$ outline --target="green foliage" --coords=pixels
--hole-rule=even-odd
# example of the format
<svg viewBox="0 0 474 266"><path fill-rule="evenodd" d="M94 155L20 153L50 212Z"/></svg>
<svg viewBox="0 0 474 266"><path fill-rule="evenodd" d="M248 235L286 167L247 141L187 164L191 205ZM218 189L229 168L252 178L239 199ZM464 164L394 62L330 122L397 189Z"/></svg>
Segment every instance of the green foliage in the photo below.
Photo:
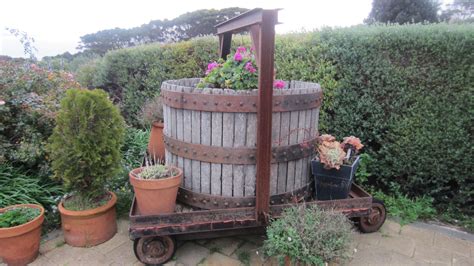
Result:
<svg viewBox="0 0 474 266"><path fill-rule="evenodd" d="M407 23L434 22L438 22L438 16L437 14L440 3L436 0L373 0L372 9L368 17L364 22L369 23L379 22L386 23L395 23L402 24Z"/></svg>
<svg viewBox="0 0 474 266"><path fill-rule="evenodd" d="M58 198L64 193L60 185L56 183L22 171L7 164L0 164L0 209L11 205L32 203L41 205L45 207L47 211L55 208Z"/></svg>
<svg viewBox="0 0 474 266"><path fill-rule="evenodd" d="M436 213L436 211L433 206L433 199L425 196L412 199L409 198L405 195L403 195L399 192L395 192L394 195L388 195L382 192L376 191L373 196L384 201L386 207L389 215L400 219L400 223L402 226L410 223L415 221L419 219L428 219L433 218Z"/></svg>
<svg viewBox="0 0 474 266"><path fill-rule="evenodd" d="M65 199L63 203L64 208L68 209L69 210L76 211L87 210L97 208L106 204L110 199L110 195L103 195L99 198L92 198L83 196L80 194L76 194L78 195L72 195L72 196Z"/></svg>
<svg viewBox="0 0 474 266"><path fill-rule="evenodd" d="M117 109L107 97L106 93L100 90L69 89L65 98L61 102L61 109L57 115L56 126L50 140L50 146L52 165L56 178L61 178L64 182L66 188L86 198L98 198L105 194L106 181L115 175L120 169L120 162L121 158L120 149L123 143L124 133L124 122Z"/></svg>
<svg viewBox="0 0 474 266"><path fill-rule="evenodd" d="M141 166L146 148L148 144L150 131L136 129L131 127L127 127L125 133L125 140L121 150L122 157L121 168L119 172L108 182L108 189L115 192L118 197L116 207L118 215L127 215L130 208L133 197L133 193L132 188L129 182L129 177L128 175L130 171Z"/></svg>
<svg viewBox="0 0 474 266"><path fill-rule="evenodd" d="M0 228L7 228L17 226L24 224L33 220L40 215L41 211L39 209L35 208L23 207L19 207L21 208L12 208L2 213L0 213Z"/></svg>
<svg viewBox="0 0 474 266"><path fill-rule="evenodd" d="M270 226L267 227L267 239L264 243L264 248L269 256L276 256L280 258L287 256L291 259L293 263L297 262L303 265L323 265L336 259L341 260L347 258L349 247L351 240L351 224L343 214L331 211L326 211L322 210L317 207L309 207L302 206L287 208L281 217L271 222Z"/></svg>

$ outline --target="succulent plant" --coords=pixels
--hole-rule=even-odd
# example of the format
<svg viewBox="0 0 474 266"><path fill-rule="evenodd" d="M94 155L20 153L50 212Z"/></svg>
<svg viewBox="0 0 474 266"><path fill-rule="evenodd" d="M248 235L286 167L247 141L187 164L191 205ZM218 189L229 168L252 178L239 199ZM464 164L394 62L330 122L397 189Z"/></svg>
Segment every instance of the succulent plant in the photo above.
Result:
<svg viewBox="0 0 474 266"><path fill-rule="evenodd" d="M156 165L152 165L144 167L141 172L137 175L138 178L143 179L160 179L174 176L176 174L174 170L170 167L160 164L154 164Z"/></svg>
<svg viewBox="0 0 474 266"><path fill-rule="evenodd" d="M343 162L346 154L342 148L340 143L336 141L334 137L330 135L322 135L320 139L320 143L317 148L319 155L319 161L323 164L325 168L330 169L332 168L339 169Z"/></svg>

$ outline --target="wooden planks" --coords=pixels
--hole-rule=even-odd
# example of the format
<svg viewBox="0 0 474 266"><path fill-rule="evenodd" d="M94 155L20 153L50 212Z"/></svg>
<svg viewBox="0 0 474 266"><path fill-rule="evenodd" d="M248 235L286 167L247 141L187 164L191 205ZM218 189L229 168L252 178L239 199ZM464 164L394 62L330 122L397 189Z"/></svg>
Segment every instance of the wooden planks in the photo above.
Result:
<svg viewBox="0 0 474 266"><path fill-rule="evenodd" d="M256 147L256 138L257 118L256 113L222 112L212 112L187 109L172 108L165 104L164 108L165 132L166 136L182 141L197 144L222 147ZM212 163L180 157L166 150L166 163L179 166L183 169L184 177L182 186L196 192L227 197L234 197L255 196L256 174L256 165L247 165ZM317 134L319 108L286 112L274 112L272 118L272 146L301 145ZM311 157L298 160L272 164L270 170L270 195L274 195L292 191L306 185L311 174L309 166ZM243 96L256 95L259 91L240 91L216 89L197 89L193 88L200 79L186 79L163 84L162 90L175 91L186 93L201 93L206 94ZM318 93L321 89L312 83L296 82L290 82L285 89L274 89L274 96L278 95Z"/></svg>

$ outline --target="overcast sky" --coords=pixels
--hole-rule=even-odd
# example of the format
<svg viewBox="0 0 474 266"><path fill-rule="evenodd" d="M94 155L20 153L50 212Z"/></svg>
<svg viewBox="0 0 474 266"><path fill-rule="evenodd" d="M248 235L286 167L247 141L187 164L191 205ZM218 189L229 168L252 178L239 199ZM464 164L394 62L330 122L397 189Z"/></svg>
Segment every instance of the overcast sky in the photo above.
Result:
<svg viewBox="0 0 474 266"><path fill-rule="evenodd" d="M251 9L256 7L271 8L283 8L279 14L279 19L283 24L277 26L277 33L316 29L325 26L348 26L362 23L370 12L372 0L274 0L241 0L237 1L213 0L173 0L169 1L135 0L118 0L112 1L94 0L2 0L0 7L0 55L8 55L14 57L23 56L23 49L18 39L12 36L6 31L5 27L19 29L28 33L28 35L35 38L35 45L38 49L38 57L56 55L68 51L74 54L81 36L101 30L118 27L123 28L129 28L145 24L152 20L163 19L172 19L184 13L200 9L218 9L237 6ZM443 0L442 3L449 3L453 0Z"/></svg>

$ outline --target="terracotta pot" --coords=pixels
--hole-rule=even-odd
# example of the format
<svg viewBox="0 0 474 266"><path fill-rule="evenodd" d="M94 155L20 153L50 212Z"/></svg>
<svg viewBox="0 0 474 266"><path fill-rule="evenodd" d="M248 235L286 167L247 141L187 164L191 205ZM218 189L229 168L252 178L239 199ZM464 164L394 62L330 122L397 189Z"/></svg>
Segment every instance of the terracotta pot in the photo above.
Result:
<svg viewBox="0 0 474 266"><path fill-rule="evenodd" d="M116 212L115 207L117 199L116 195L112 192L109 192L112 198L104 205L93 209L81 211L74 211L65 209L62 200L58 206L61 216L62 229L64 234L64 238L66 243L72 246L79 247L91 247L102 243L112 238L117 233Z"/></svg>
<svg viewBox="0 0 474 266"><path fill-rule="evenodd" d="M172 213L175 209L176 200L178 189L182 179L182 170L173 166L169 166L178 171L177 175L168 178L158 179L149 179L151 180L140 179L136 177L142 170L144 168L138 168L133 170L129 173L130 181L134 189L138 210L142 215L146 215L166 213Z"/></svg>
<svg viewBox="0 0 474 266"><path fill-rule="evenodd" d="M36 208L41 210L40 215L33 220L27 223L21 225L8 228L0 228L0 258L3 258L3 262L9 265L25 265L35 260L38 255L40 242L41 230L41 226L44 220L44 209L42 206L34 204L19 204L0 209L0 213L12 208L23 207Z"/></svg>
<svg viewBox="0 0 474 266"><path fill-rule="evenodd" d="M159 122L154 122L152 125L149 141L148 146L148 153L155 158L159 159L164 161L165 157L165 148L164 143L163 132L164 124Z"/></svg>

